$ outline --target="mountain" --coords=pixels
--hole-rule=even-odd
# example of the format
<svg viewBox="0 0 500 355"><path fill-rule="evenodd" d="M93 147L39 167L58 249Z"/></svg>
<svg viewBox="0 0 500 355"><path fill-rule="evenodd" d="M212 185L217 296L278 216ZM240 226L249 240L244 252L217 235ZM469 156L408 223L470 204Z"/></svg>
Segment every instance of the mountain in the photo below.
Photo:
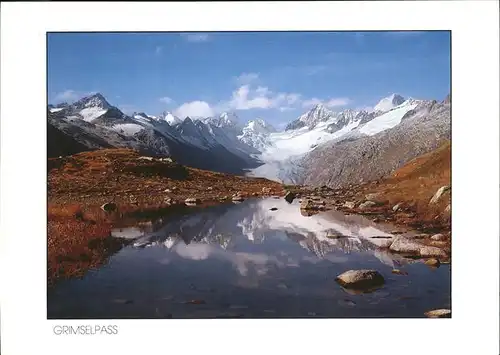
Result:
<svg viewBox="0 0 500 355"><path fill-rule="evenodd" d="M398 111L399 118L398 123L389 128L376 133L369 128L364 134L339 141L332 141L318 147L301 158L297 163L300 167L299 178L297 182L317 186L326 185L330 187L344 187L350 184L371 181L386 176L413 158L433 150L451 138L451 127L450 102L422 101L403 115ZM385 114L389 116L376 123L379 127L391 120L393 110ZM369 124L378 118L374 118ZM366 124L361 130L366 128Z"/></svg>
<svg viewBox="0 0 500 355"><path fill-rule="evenodd" d="M396 93L380 100L373 111L347 109L335 112L322 105L317 105L288 124L285 131L278 132L262 119L251 120L244 126L235 113L225 112L215 116L195 119L188 117L183 120L167 111L155 116L140 112L128 116L111 104L100 94L94 94L71 104L52 105L48 107L49 136L61 139L61 134L68 136L67 143L51 150L62 156L65 150L97 149L105 147L126 147L154 155L168 155L183 164L209 170L251 175L287 183L317 183L343 184L347 178L356 179L369 179L385 174L400 163L392 160L397 158L402 161L412 156L411 149L415 146L415 153L421 153L435 144L447 131L439 124L437 135L422 122L432 126L428 121L437 122L442 108L451 106L449 95L443 102L406 99ZM374 151L358 158L357 152L367 150L371 145L381 159L387 155L387 159L376 166L367 157L374 156ZM394 153L396 140L403 146L402 152ZM429 136L424 138L421 132L426 132ZM389 141L384 144L380 137ZM367 166L355 166L362 163Z"/></svg>
<svg viewBox="0 0 500 355"><path fill-rule="evenodd" d="M64 155L86 150L91 150L103 148L130 148L149 155L162 156L166 155L183 164L198 168L228 173L242 174L246 168L257 166L257 161L249 155L257 152L237 139L235 134L229 138L220 132L214 133L212 127L199 120L194 121L188 118L180 122L171 114L167 112L156 117L148 115L142 112L128 116L112 105L100 94L94 94L77 101L72 104L60 108L54 106L48 107L48 123L49 127L48 136L51 154ZM233 126L231 117L221 115L217 123L222 126ZM68 142L56 148L57 142L62 140ZM172 127L169 123L175 123Z"/></svg>
<svg viewBox="0 0 500 355"><path fill-rule="evenodd" d="M276 132L275 128L263 120L261 119L256 119L248 122L246 126L242 130L242 134L237 137L242 142L254 148L257 152L261 152L270 145L270 134Z"/></svg>
<svg viewBox="0 0 500 355"><path fill-rule="evenodd" d="M386 112L400 105L404 102L406 101L406 99L400 95L396 94L391 94L391 95L387 97L380 100L376 106L375 104L374 110L377 111Z"/></svg>
<svg viewBox="0 0 500 355"><path fill-rule="evenodd" d="M319 122L323 122L335 117L335 113L327 108L321 104L317 104L319 105L314 106L311 110L302 115L294 121L290 123L285 127L285 131L299 129L303 127L307 127L310 129L314 128Z"/></svg>
<svg viewBox="0 0 500 355"><path fill-rule="evenodd" d="M164 121L168 123L169 125L173 126L179 124L183 122L183 120L178 117L174 115L171 112L165 111L156 118L155 119L159 121Z"/></svg>

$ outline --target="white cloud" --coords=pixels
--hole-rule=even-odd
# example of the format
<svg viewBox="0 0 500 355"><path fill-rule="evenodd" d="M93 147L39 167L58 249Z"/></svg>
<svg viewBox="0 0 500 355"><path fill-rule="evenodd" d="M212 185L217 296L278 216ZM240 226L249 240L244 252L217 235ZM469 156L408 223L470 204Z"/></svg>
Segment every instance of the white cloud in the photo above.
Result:
<svg viewBox="0 0 500 355"><path fill-rule="evenodd" d="M214 116L214 110L207 102L203 101L193 101L189 102L183 104L174 110L174 114L181 118L189 117L188 116L193 118Z"/></svg>
<svg viewBox="0 0 500 355"><path fill-rule="evenodd" d="M249 84L259 79L259 74L257 73L242 73L242 74L235 78L235 79L237 83L242 85Z"/></svg>
<svg viewBox="0 0 500 355"><path fill-rule="evenodd" d="M66 102L70 103L87 96L90 96L95 94L99 92L97 91L91 91L89 92L77 91L69 89L62 92L58 93L54 96L54 101L57 102Z"/></svg>
<svg viewBox="0 0 500 355"><path fill-rule="evenodd" d="M65 90L65 91L58 93L55 96L55 100L57 101L66 102L78 100L79 96L74 90Z"/></svg>
<svg viewBox="0 0 500 355"><path fill-rule="evenodd" d="M169 104L173 102L173 101L174 100L169 97L165 97L167 96L160 98L159 101L165 104Z"/></svg>
<svg viewBox="0 0 500 355"><path fill-rule="evenodd" d="M333 98L329 100L324 104L324 105L328 107L333 107L344 106L352 102L351 101L351 100L347 98Z"/></svg>
<svg viewBox="0 0 500 355"><path fill-rule="evenodd" d="M323 100L316 98L310 98L312 99L304 100L302 103L302 107L306 108L321 104L327 107L331 108L335 107L344 106L352 102L351 101L351 100L347 98L332 98L327 100Z"/></svg>
<svg viewBox="0 0 500 355"><path fill-rule="evenodd" d="M206 33L184 33L180 35L187 40L189 42L205 42L210 40L210 36Z"/></svg>
<svg viewBox="0 0 500 355"><path fill-rule="evenodd" d="M160 55L162 53L163 47L161 46L156 46L155 50L155 54L158 55Z"/></svg>
<svg viewBox="0 0 500 355"><path fill-rule="evenodd" d="M221 106L231 110L241 110L260 109L285 108L296 103L300 100L300 94L292 93L274 93L266 87L260 86L253 90L249 85L243 85L233 92L232 97L230 101L221 105Z"/></svg>

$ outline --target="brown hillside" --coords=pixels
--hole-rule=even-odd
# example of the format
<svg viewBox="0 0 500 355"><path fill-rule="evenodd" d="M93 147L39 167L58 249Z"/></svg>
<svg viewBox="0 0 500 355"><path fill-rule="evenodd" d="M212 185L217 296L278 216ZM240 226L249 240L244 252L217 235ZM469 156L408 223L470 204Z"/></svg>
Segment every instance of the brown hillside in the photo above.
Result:
<svg viewBox="0 0 500 355"><path fill-rule="evenodd" d="M451 213L446 212L446 208L451 202L451 190L445 193L437 204L429 204L431 199L441 186L451 186L451 142L448 141L438 148L431 152L420 156L412 160L396 171L389 177L380 181L374 187L372 183L369 188L364 189L364 193L380 193L378 199L388 202L389 207L393 206L399 203L408 210L414 212L419 221L429 227L436 226L444 227L449 230L451 227Z"/></svg>

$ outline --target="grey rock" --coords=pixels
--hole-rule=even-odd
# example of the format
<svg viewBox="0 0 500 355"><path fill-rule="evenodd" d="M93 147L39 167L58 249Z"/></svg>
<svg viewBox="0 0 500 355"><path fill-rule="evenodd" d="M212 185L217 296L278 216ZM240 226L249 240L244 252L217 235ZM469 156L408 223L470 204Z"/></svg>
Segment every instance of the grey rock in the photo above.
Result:
<svg viewBox="0 0 500 355"><path fill-rule="evenodd" d="M306 199L302 201L300 207L302 209L312 209L314 206L314 204L312 200Z"/></svg>
<svg viewBox="0 0 500 355"><path fill-rule="evenodd" d="M443 186L437 190L437 191L430 201L429 204L436 204L440 199L443 194L451 189L451 187L446 185L447 186Z"/></svg>
<svg viewBox="0 0 500 355"><path fill-rule="evenodd" d="M390 250L394 252L402 253L415 254L419 255L420 251L423 246L421 243L416 242L412 240L405 237L399 236L394 239L394 240L389 247Z"/></svg>
<svg viewBox="0 0 500 355"><path fill-rule="evenodd" d="M439 267L440 265L440 261L438 259L433 258L426 260L424 263L429 266L434 267Z"/></svg>
<svg viewBox="0 0 500 355"><path fill-rule="evenodd" d="M336 280L340 285L346 288L353 288L360 289L369 288L382 285L385 281L382 275L378 271L374 270L349 270L339 275Z"/></svg>
<svg viewBox="0 0 500 355"><path fill-rule="evenodd" d="M198 198L187 198L185 201L186 204L200 204L201 202L202 201Z"/></svg>
<svg viewBox="0 0 500 355"><path fill-rule="evenodd" d="M360 209L363 209L373 207L377 205L375 202L371 201L366 201L362 203L359 206Z"/></svg>
<svg viewBox="0 0 500 355"><path fill-rule="evenodd" d="M431 318L451 318L451 310L447 309L435 309L437 310L432 310L424 313L426 317Z"/></svg>
<svg viewBox="0 0 500 355"><path fill-rule="evenodd" d="M296 196L293 192L288 191L285 196L285 198L284 196L285 200L289 203L292 203Z"/></svg>
<svg viewBox="0 0 500 355"><path fill-rule="evenodd" d="M366 200L375 200L382 194L380 193L370 193L366 195L365 196Z"/></svg>
<svg viewBox="0 0 500 355"><path fill-rule="evenodd" d="M440 234L435 234L430 238L434 241L442 241L446 239L446 237L442 234L438 233Z"/></svg>
<svg viewBox="0 0 500 355"><path fill-rule="evenodd" d="M447 257L447 253L443 250L437 247L431 246L423 246L420 250L419 252L420 256L425 257L436 257L445 258Z"/></svg>
<svg viewBox="0 0 500 355"><path fill-rule="evenodd" d="M355 208L355 202L346 201L343 206L347 208L351 209Z"/></svg>

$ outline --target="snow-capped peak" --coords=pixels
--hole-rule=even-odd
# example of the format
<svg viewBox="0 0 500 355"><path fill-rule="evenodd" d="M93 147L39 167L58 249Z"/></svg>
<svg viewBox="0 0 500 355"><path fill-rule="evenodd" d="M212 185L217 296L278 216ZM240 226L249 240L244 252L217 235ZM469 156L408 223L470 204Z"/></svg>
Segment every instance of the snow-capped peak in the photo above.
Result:
<svg viewBox="0 0 500 355"><path fill-rule="evenodd" d="M376 106L375 104L374 110L377 111L385 112L389 111L405 102L406 100L405 98L398 94L393 93L393 94L380 100Z"/></svg>
<svg viewBox="0 0 500 355"><path fill-rule="evenodd" d="M161 114L160 114L156 120L161 121L165 121L169 124L172 125L176 125L183 122L183 120L174 115L171 112L167 111L166 111Z"/></svg>
<svg viewBox="0 0 500 355"><path fill-rule="evenodd" d="M252 120L248 122L246 126L243 129L243 131L251 131L255 133L266 134L274 132L276 132L276 129L262 119L255 119L257 120Z"/></svg>
<svg viewBox="0 0 500 355"><path fill-rule="evenodd" d="M317 104L310 110L302 115L296 120L288 124L285 129L286 131L301 128L306 126L310 129L314 128L319 122L323 122L335 117L335 113L327 108L321 104Z"/></svg>
<svg viewBox="0 0 500 355"><path fill-rule="evenodd" d="M73 104L75 107L82 108L89 108L93 107L103 109L107 109L111 107L111 106L107 101L102 94L98 93L94 94L86 97L84 97Z"/></svg>
<svg viewBox="0 0 500 355"><path fill-rule="evenodd" d="M241 128L241 124L238 117L237 117L235 113L229 112L224 112L219 115L220 116L202 118L200 119L199 120L206 124L210 124L217 127L224 128Z"/></svg>

